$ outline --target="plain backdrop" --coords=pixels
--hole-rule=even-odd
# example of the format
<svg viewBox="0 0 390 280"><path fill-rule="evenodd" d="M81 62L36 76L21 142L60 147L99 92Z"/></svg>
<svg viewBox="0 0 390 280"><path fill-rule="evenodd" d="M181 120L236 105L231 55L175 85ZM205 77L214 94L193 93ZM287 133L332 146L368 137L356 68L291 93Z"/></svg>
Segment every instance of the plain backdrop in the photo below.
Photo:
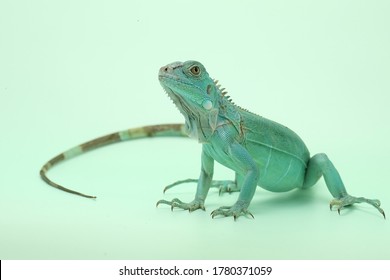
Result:
<svg viewBox="0 0 390 280"><path fill-rule="evenodd" d="M158 69L167 63L192 59L201 61L213 78L219 79L236 103L252 111L290 127L304 139L312 154L326 152L341 174L349 192L353 195L380 199L385 210L390 214L389 161L390 157L389 140L390 42L390 1L247 1L171 1L43 1L21 1L1 0L0 9L0 259L390 259L390 224L371 206L362 204L343 210L340 216L329 208L330 195L323 180L309 190L276 194L258 188L250 208L256 219L241 217L235 223L232 218L210 218L211 211L221 206L234 204L237 194L219 196L217 190L210 190L205 211L188 212L155 205L158 200L178 197L184 201L192 201L196 185L182 185L163 194L163 187L177 180L198 177L200 170L200 146L196 141L184 139L149 139L118 144L94 151L60 165L48 173L53 180L76 190L97 196L96 201L78 197L49 187L39 177L39 169L50 158L73 146L102 135L131 127L160 123L183 122L183 118L164 93L157 80ZM217 166L215 174L216 179L232 179L232 171Z"/></svg>

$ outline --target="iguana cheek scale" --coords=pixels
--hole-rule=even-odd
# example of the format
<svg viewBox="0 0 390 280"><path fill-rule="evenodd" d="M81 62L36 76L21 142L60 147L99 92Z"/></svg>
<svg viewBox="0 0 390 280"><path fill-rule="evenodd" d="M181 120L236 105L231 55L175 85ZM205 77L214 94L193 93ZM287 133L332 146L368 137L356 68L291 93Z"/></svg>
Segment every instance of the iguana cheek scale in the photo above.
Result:
<svg viewBox="0 0 390 280"><path fill-rule="evenodd" d="M226 93L215 80L211 79L204 66L197 61L173 62L159 69L160 84L185 118L185 124L171 124L147 126L114 133L92 140L71 149L53 158L42 167L40 173L42 179L52 186L67 192L91 198L96 196L87 195L64 187L48 179L46 173L51 167L60 162L96 148L113 143L150 137L189 137L197 139L202 145L200 178L179 181L167 186L164 191L182 183L197 182L197 188L194 201L186 203L176 198L171 201L161 200L156 204L167 204L174 208L179 208L191 211L205 209L204 204L210 187L218 187L220 192L240 192L235 205L221 207L211 212L212 217L221 216L231 216L235 219L242 215L254 216L247 210L258 186L273 192L285 192L297 188L305 189L311 187L323 176L327 187L334 199L330 203L330 208L336 207L339 213L342 208L357 203L365 202L373 206L385 217L379 200L352 196L348 194L340 176L333 164L323 152L311 157L306 146L299 136L288 128L277 123L252 113L234 104ZM213 180L214 165L215 161L235 171L235 180L218 181Z"/></svg>

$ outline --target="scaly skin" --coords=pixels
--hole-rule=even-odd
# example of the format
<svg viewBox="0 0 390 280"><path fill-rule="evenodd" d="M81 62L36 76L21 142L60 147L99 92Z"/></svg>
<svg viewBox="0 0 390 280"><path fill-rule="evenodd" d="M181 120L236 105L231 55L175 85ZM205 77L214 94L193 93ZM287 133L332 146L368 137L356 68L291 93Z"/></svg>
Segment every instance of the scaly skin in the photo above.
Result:
<svg viewBox="0 0 390 280"><path fill-rule="evenodd" d="M64 161L75 157L84 154L84 153L110 144L126 141L140 139L151 137L186 137L183 124L167 124L163 125L156 125L134 128L110 134L97 138L74 147L56 156L43 165L40 171L40 175L43 180L51 186L66 192L81 196L88 198L97 198L93 195L89 195L76 191L72 190L54 182L47 177L47 172L54 166Z"/></svg>
<svg viewBox="0 0 390 280"><path fill-rule="evenodd" d="M200 209L205 210L205 201L210 188L217 187L222 192L240 192L235 204L231 206L223 206L211 212L213 218L219 216L226 217L253 216L248 210L257 186L273 192L283 192L298 188L305 189L311 187L323 176L333 199L330 204L331 209L335 206L339 213L342 208L357 203L367 203L373 206L385 217L385 213L380 207L379 200L352 196L348 194L337 170L325 154L317 154L311 157L307 148L299 136L289 129L277 123L249 112L234 104L216 81L210 78L204 66L197 61L175 62L161 68L159 72L159 82L185 118L185 124L156 125L132 129L110 134L90 141L75 147L53 158L41 168L40 175L49 185L67 192L90 198L97 198L64 187L48 179L46 173L52 166L90 150L116 142L152 137L179 137L188 136L197 139L202 145L200 178L179 181L166 187L164 191L182 183L197 182L197 190L193 201L186 203L176 198L171 201L161 200L156 204L169 204L171 209L178 208L193 211ZM235 171L235 181L213 181L214 160Z"/></svg>
<svg viewBox="0 0 390 280"><path fill-rule="evenodd" d="M336 206L339 213L343 207L358 203L365 202L375 207L385 218L385 213L380 207L380 200L353 197L348 194L337 170L325 154L318 154L310 157L309 152L302 140L291 130L279 124L249 112L233 104L224 91L220 87L217 82L210 78L205 68L201 63L194 61L172 63L161 68L159 72L159 79L162 86L184 116L186 123L187 134L202 143L202 166L195 197L191 203L184 203L177 199L171 201L161 200L157 204L169 204L173 208L177 207L191 211L198 209L204 209L204 203L210 187L220 186L220 192L240 191L238 199L234 205L220 207L211 213L212 217L221 216L232 216L236 218L243 215L253 216L248 210L257 186L276 192L283 192L298 188L308 188L313 186L322 175L333 198L330 207ZM214 160L236 172L236 181L212 181ZM183 182L192 182L197 180L190 179L171 184L167 189Z"/></svg>

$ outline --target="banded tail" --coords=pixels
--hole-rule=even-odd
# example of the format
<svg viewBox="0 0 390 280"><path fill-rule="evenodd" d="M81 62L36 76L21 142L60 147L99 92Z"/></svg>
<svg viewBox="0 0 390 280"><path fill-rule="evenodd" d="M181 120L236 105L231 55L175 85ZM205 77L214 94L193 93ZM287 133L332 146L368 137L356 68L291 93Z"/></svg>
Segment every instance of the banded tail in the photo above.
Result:
<svg viewBox="0 0 390 280"><path fill-rule="evenodd" d="M51 186L66 192L81 196L88 198L96 198L96 196L88 195L66 188L50 180L46 174L51 168L59 163L77 156L89 151L111 144L124 141L153 137L187 137L187 135L184 131L184 124L164 124L160 125L154 125L135 128L113 133L94 139L72 148L56 156L43 165L40 171L40 176L45 182Z"/></svg>

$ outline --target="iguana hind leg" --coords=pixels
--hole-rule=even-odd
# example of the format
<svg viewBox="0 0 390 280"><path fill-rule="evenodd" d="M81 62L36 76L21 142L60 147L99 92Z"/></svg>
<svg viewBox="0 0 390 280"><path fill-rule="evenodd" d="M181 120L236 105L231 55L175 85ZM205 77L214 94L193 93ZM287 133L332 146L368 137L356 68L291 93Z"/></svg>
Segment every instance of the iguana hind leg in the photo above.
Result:
<svg viewBox="0 0 390 280"><path fill-rule="evenodd" d="M312 186L323 176L327 187L330 192L334 198L330 203L331 210L336 205L339 214L341 209L347 206L357 203L368 203L374 207L385 217L384 210L380 206L380 201L376 199L369 199L362 197L355 197L348 194L340 176L337 170L329 159L326 154L321 153L315 155L309 160L308 165L306 172L304 183L302 187L303 189L308 188Z"/></svg>

